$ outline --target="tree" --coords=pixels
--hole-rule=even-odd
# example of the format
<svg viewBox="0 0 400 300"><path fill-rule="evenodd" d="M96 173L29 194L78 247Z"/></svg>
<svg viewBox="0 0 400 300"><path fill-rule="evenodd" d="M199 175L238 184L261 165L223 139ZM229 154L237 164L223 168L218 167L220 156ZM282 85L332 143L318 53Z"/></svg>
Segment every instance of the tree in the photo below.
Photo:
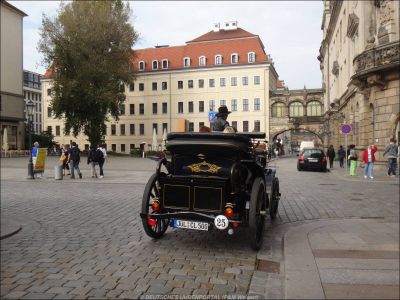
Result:
<svg viewBox="0 0 400 300"><path fill-rule="evenodd" d="M53 75L53 82L51 107L57 119L63 118L65 123L64 130L65 134L71 131L75 137L81 132L88 136L89 143L95 145L103 141L106 133L106 127L105 122L111 117L119 120L120 106L124 103L125 97L122 87L133 82L135 76L133 70L132 59L134 55L132 48L138 36L129 22L131 12L129 4L125 4L120 0L111 1L75 1L61 5L57 16L53 19L43 15L42 24L38 49L43 55L43 61L47 68L51 68Z"/></svg>

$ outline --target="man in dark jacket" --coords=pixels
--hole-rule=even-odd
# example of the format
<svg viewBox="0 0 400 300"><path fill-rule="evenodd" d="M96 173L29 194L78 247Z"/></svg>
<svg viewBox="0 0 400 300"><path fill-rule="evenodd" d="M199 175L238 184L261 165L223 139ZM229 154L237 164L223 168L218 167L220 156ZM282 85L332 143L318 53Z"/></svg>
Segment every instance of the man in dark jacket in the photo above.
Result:
<svg viewBox="0 0 400 300"><path fill-rule="evenodd" d="M330 168L333 168L333 163L336 153L335 155L335 151L333 145L330 145L327 152L328 159L329 157Z"/></svg>
<svg viewBox="0 0 400 300"><path fill-rule="evenodd" d="M219 107L218 112L216 115L217 118L211 123L211 130L214 131L218 131L223 132L226 127L230 126L228 122L226 121L228 116L231 112L229 111L225 105L223 105Z"/></svg>
<svg viewBox="0 0 400 300"><path fill-rule="evenodd" d="M73 179L75 178L74 171L76 170L79 175L80 179L82 179L82 174L79 168L80 158L80 152L81 152L76 143L77 142L72 142L72 146L69 151L69 156L68 161L71 163L72 167L70 167L71 171L71 178Z"/></svg>

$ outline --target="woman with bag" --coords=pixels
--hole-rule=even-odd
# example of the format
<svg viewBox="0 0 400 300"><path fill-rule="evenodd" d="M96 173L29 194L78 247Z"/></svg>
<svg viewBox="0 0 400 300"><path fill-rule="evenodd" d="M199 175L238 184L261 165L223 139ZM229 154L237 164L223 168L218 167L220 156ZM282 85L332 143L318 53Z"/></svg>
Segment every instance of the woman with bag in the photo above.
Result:
<svg viewBox="0 0 400 300"><path fill-rule="evenodd" d="M61 148L61 153L60 160L62 163L63 176L65 176L66 175L65 172L66 168L69 172L70 171L68 163L68 151L69 145L62 145ZM67 174L68 175L70 175L70 173Z"/></svg>
<svg viewBox="0 0 400 300"><path fill-rule="evenodd" d="M350 167L349 174L350 176L354 176L356 175L356 171L358 156L355 150L355 145L353 144L354 145L350 145L350 150L348 158L350 162Z"/></svg>

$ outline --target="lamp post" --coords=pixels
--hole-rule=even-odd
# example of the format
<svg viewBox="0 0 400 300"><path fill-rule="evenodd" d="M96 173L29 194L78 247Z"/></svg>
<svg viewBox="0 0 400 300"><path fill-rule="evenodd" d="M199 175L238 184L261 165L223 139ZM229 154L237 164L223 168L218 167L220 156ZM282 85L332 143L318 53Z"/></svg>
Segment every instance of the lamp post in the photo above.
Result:
<svg viewBox="0 0 400 300"><path fill-rule="evenodd" d="M28 179L34 179L34 172L32 154L32 148L31 150L32 144L32 122L31 120L33 116L34 106L35 106L32 100L29 100L26 104L26 106L28 114L28 120L29 140L29 148L30 156L28 166Z"/></svg>

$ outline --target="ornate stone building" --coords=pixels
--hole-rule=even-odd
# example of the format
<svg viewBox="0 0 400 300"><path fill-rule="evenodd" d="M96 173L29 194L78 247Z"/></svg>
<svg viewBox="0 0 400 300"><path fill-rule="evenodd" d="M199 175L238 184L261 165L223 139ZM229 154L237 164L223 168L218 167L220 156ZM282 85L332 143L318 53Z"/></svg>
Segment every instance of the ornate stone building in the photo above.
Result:
<svg viewBox="0 0 400 300"><path fill-rule="evenodd" d="M337 148L340 144L344 144L344 136L340 134L339 129L344 122L351 125L353 129L352 133L348 135L348 144L355 144L357 149L362 149L372 142L381 150L387 145L391 137L399 138L399 1L376 0L372 1L325 1L322 25L323 35L319 57L323 80L325 116L324 126L322 130L325 146L332 144ZM383 162L382 151L378 151L377 159Z"/></svg>

